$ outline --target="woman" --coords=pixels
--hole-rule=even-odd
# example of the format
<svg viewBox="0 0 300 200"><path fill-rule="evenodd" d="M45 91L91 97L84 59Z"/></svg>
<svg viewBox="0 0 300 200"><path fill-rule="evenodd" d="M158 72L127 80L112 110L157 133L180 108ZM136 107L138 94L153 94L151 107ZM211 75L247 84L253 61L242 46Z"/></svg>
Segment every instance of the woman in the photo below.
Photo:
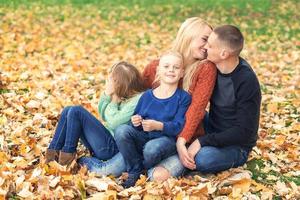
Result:
<svg viewBox="0 0 300 200"><path fill-rule="evenodd" d="M178 32L175 40L173 44L173 50L177 51L183 55L185 72L182 83L182 87L192 95L192 102L186 114L186 122L184 127L178 137L176 145L178 154L170 157L164 160L154 168L150 169L148 172L151 179L158 180L164 180L171 176L180 176L183 172L185 167L191 169L195 169L196 167L194 159L191 155L195 155L195 152L188 151L186 145L192 142L196 138L205 133L202 126L202 121L205 115L205 109L208 103L212 93L216 78L216 68L214 64L206 60L206 50L204 47L211 32L212 32L212 27L207 23L198 17L194 17L186 20L181 26ZM155 78L156 69L158 65L158 60L155 60L146 67L143 74L145 85L150 88Z"/></svg>

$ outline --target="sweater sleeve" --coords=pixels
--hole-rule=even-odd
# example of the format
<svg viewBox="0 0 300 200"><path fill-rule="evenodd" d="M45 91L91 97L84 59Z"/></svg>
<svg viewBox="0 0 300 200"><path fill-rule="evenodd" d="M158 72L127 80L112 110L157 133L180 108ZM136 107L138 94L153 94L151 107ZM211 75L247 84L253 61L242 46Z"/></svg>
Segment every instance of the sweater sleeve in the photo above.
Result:
<svg viewBox="0 0 300 200"><path fill-rule="evenodd" d="M232 145L242 145L256 142L257 136L257 132L259 121L260 108L261 98L261 94L259 86L259 83L257 87L253 87L254 83L253 81L248 81L240 85L239 91L240 91L237 95L237 115L236 119L237 119L236 125L224 131L220 132L207 134L199 138L199 143L200 141L201 146L213 146L222 147ZM254 139L255 141L248 141Z"/></svg>
<svg viewBox="0 0 300 200"><path fill-rule="evenodd" d="M107 95L103 92L100 97L100 99L98 105L98 111L100 115L100 117L104 120L105 120L105 116L104 115L106 108L111 101L111 97Z"/></svg>
<svg viewBox="0 0 300 200"><path fill-rule="evenodd" d="M192 93L192 99L191 104L188 109L186 113L186 122L183 129L179 135L179 137L183 137L188 143L193 138L197 128L202 121L204 117L205 113L205 110L208 103L212 94L216 79L216 72L217 72L215 67L212 63L208 62L202 64L202 66L199 66L201 71L198 74L196 78L196 84L194 89Z"/></svg>
<svg viewBox="0 0 300 200"><path fill-rule="evenodd" d="M186 93L183 97L181 101L177 112L173 120L172 121L164 122L163 123L163 127L162 134L169 135L167 136L175 137L179 134L183 127L185 123L185 114L191 102L191 97L190 95Z"/></svg>
<svg viewBox="0 0 300 200"><path fill-rule="evenodd" d="M148 64L145 68L142 74L143 79L143 83L146 88L152 88L153 81L155 80L156 72L157 67L159 63L159 60L154 60Z"/></svg>
<svg viewBox="0 0 300 200"><path fill-rule="evenodd" d="M134 112L136 106L141 95L142 94L139 94L129 99L125 102L124 101L122 107L115 103L111 103L107 105L105 114L104 115L104 120L106 121L106 125L109 129L113 130L118 126L122 124L124 124L130 121L130 119Z"/></svg>

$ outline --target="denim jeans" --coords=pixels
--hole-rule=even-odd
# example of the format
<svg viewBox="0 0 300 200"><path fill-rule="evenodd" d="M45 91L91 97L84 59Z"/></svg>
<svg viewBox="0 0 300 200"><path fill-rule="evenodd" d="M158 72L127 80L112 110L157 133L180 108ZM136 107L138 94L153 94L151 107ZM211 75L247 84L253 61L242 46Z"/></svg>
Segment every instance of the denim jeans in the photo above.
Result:
<svg viewBox="0 0 300 200"><path fill-rule="evenodd" d="M146 132L137 130L133 127L129 125L121 125L116 129L115 134L115 139L118 147L120 151L124 158L126 165L126 171L130 174L137 174L141 173L143 169L147 169L152 167L156 164L161 160L167 157L176 153L176 146L175 139L163 136L159 138L152 139Z"/></svg>
<svg viewBox="0 0 300 200"><path fill-rule="evenodd" d="M78 163L81 165L86 166L89 171L94 172L98 175L101 176L114 175L112 176L117 177L119 176L124 172L126 171L126 167L125 162L121 153L117 153L117 154L112 157L112 158L105 161L97 158L95 157L82 157L78 159Z"/></svg>
<svg viewBox="0 0 300 200"><path fill-rule="evenodd" d="M248 160L249 149L240 146L235 145L235 146L220 147L206 146L200 148L199 152L195 155L196 170L202 173L215 173L226 170L233 167L237 167L243 165ZM157 166L161 166L168 170L171 176L178 177L183 175L187 170L182 164L177 154L170 157L160 162ZM203 121L206 134L209 134L213 132L212 128L207 125L209 125L208 120L208 114L206 114ZM156 168L151 168L153 169L148 170L148 176L153 180L153 172Z"/></svg>
<svg viewBox="0 0 300 200"><path fill-rule="evenodd" d="M75 152L80 138L83 143L90 151L93 156L99 159L107 160L113 157L118 151L117 146L113 137L107 129L103 126L101 122L90 113L81 106L71 106L63 109L62 113L60 118L53 138L49 146L49 149L60 150L64 152L71 153Z"/></svg>
<svg viewBox="0 0 300 200"><path fill-rule="evenodd" d="M104 175L112 175L116 177L120 176L124 172L126 171L126 165L123 157L121 153L118 153L110 159L105 161L98 159L95 157L82 157L78 159L78 163L87 167L89 171L94 172L99 176ZM143 150L144 164L143 162L145 168L149 168L153 166L169 156L176 153L176 149L174 145L174 140L167 137L161 137L159 138L153 139L146 143ZM172 148L164 149L165 146L174 147Z"/></svg>

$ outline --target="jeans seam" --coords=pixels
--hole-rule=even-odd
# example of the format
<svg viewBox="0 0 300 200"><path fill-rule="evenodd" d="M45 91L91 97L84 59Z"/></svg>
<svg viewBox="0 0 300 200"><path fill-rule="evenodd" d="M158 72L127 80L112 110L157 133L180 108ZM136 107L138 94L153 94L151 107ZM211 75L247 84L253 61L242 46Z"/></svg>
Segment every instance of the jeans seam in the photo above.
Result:
<svg viewBox="0 0 300 200"><path fill-rule="evenodd" d="M55 144L54 149L57 149L58 143L62 135L62 132L65 126L67 119L66 119L63 124L62 128L59 134L59 136L56 143ZM61 149L64 147L64 143L63 146Z"/></svg>
<svg viewBox="0 0 300 200"><path fill-rule="evenodd" d="M241 148L240 151L240 158L242 158L243 159L243 163L247 162L247 159L248 156L244 154L247 154L247 151ZM241 165L241 163L238 164ZM244 161L245 158L246 160Z"/></svg>
<svg viewBox="0 0 300 200"><path fill-rule="evenodd" d="M98 149L98 151L102 151L106 150L104 151L109 150L113 150L111 151L119 150L117 148L113 147L112 148L108 147L102 147ZM97 157L94 151L92 153L93 156L97 158ZM103 158L99 158L97 159L101 159ZM112 156L113 157L115 154Z"/></svg>
<svg viewBox="0 0 300 200"><path fill-rule="evenodd" d="M214 167L208 167L204 168L203 172L204 171L217 171L215 169L221 166L226 164L230 164L232 162L227 162L225 163L221 163L217 165L214 165ZM230 168L232 168L233 167L235 162L232 163ZM213 169L215 170L212 170Z"/></svg>

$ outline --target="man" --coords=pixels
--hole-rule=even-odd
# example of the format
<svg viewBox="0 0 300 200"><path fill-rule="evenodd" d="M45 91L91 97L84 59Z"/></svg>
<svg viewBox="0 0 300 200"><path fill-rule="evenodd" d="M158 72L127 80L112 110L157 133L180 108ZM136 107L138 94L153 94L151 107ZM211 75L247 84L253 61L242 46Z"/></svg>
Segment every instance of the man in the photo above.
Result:
<svg viewBox="0 0 300 200"><path fill-rule="evenodd" d="M240 31L237 27L230 25L224 25L215 28L209 37L206 46L208 57L206 58L217 65L218 73L216 83L210 102L210 109L204 120L205 135L199 138L192 143L188 149L189 155L195 160L194 167L187 167L191 169L195 169L203 173L216 173L234 167L242 166L247 160L250 151L256 144L260 110L261 94L259 83L257 78L250 66L243 58L238 56L243 48L244 38Z"/></svg>

